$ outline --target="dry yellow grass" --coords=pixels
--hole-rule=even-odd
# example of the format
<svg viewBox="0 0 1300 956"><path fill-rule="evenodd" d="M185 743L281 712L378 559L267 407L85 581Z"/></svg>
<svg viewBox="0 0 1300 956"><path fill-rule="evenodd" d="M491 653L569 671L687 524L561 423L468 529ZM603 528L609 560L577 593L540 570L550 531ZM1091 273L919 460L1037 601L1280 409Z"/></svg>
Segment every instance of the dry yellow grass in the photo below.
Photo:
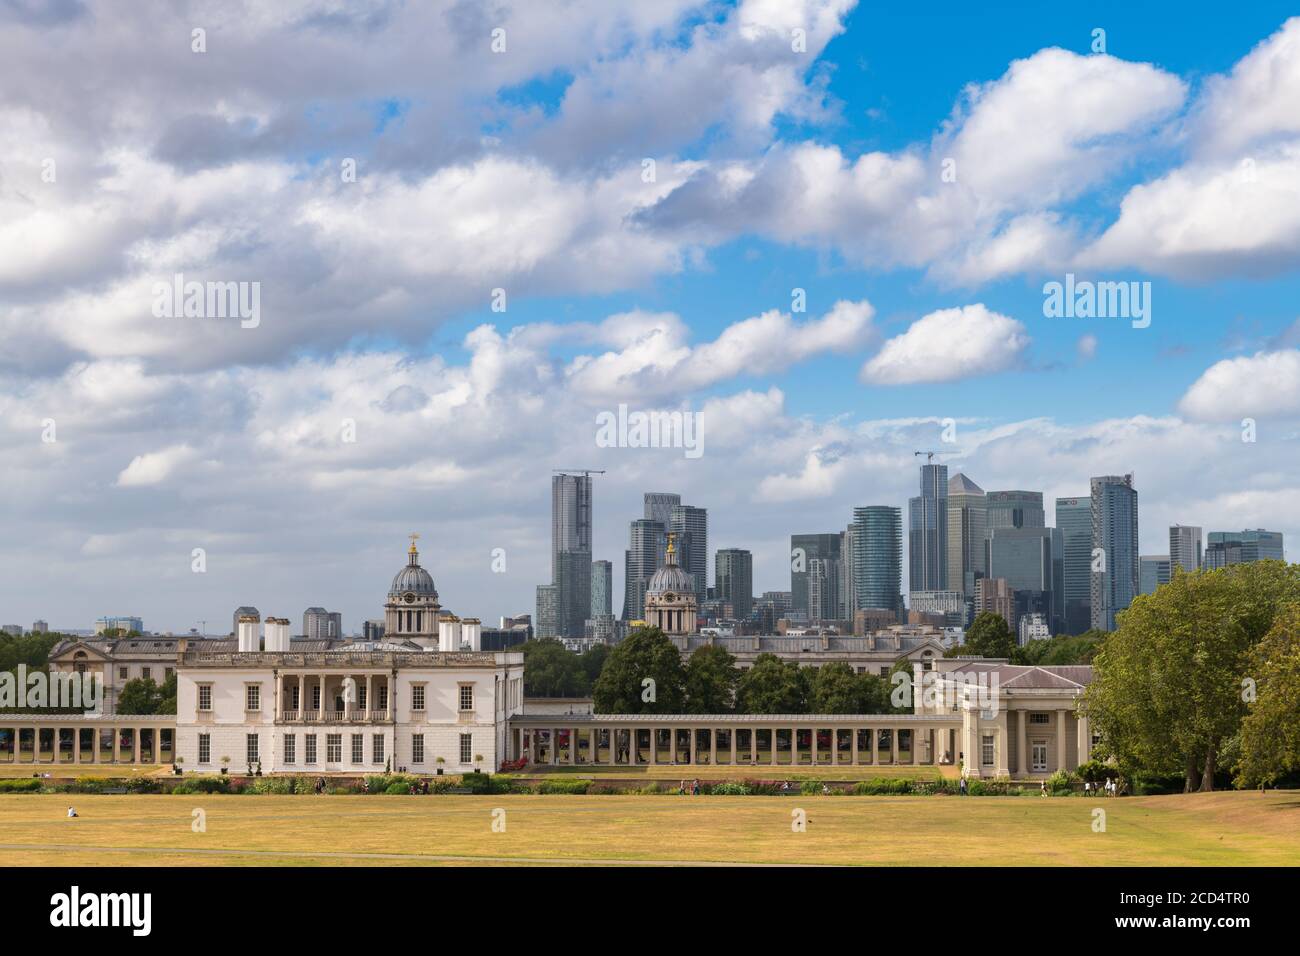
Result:
<svg viewBox="0 0 1300 956"><path fill-rule="evenodd" d="M434 865L472 862L510 864L574 863L940 865L1300 865L1300 794L1233 793L1109 800L1017 798L899 797L457 796L170 796L0 795L0 865ZM791 813L797 808L807 811L807 832L791 832ZM1093 808L1107 811L1106 833L1093 832ZM493 810L505 809L506 832L492 833ZM205 814L206 832L192 831L195 809ZM83 814L77 820L64 817L69 802Z"/></svg>

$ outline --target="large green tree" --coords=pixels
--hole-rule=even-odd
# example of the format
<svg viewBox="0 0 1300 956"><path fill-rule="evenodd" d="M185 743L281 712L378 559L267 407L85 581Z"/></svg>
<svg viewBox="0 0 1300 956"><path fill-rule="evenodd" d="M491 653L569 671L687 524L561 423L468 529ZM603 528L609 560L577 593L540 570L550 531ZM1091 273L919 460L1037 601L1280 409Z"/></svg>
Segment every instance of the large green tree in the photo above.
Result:
<svg viewBox="0 0 1300 956"><path fill-rule="evenodd" d="M1242 723L1239 743L1240 761L1236 782L1244 787L1270 783L1285 774L1300 771L1300 605L1288 605L1277 616L1269 632L1252 652L1251 667L1255 683L1247 695L1248 712Z"/></svg>
<svg viewBox="0 0 1300 956"><path fill-rule="evenodd" d="M1047 639L1031 640L1021 647L1016 647L1011 654L1011 662L1015 664L1048 666L1059 665L1086 664L1091 663L1109 632L1098 629L1092 629L1078 635L1057 635Z"/></svg>
<svg viewBox="0 0 1300 956"><path fill-rule="evenodd" d="M604 643L599 643L592 646L580 656L580 661L587 679L588 687L594 686L595 682L598 678L611 649L609 645Z"/></svg>
<svg viewBox="0 0 1300 956"><path fill-rule="evenodd" d="M522 646L525 671L524 678L526 695L533 697L580 697L589 693L590 684L580 658L564 647L563 643L554 638L544 638L525 642Z"/></svg>
<svg viewBox="0 0 1300 956"><path fill-rule="evenodd" d="M135 678L127 682L117 696L116 712L120 714L137 715L147 715L167 712L159 709L160 705L164 699L162 688L151 678ZM175 677L168 679L171 684L171 713L175 713Z"/></svg>
<svg viewBox="0 0 1300 956"><path fill-rule="evenodd" d="M772 653L762 653L756 658L753 666L741 674L737 690L737 708L740 712L750 714L802 714L808 711L808 692L809 678L800 673L801 669L797 663L782 660Z"/></svg>
<svg viewBox="0 0 1300 956"><path fill-rule="evenodd" d="M720 714L730 712L735 707L735 696L740 673L736 666L736 659L726 648L716 645L705 645L696 649L687 661L685 678L686 712L698 714Z"/></svg>
<svg viewBox="0 0 1300 956"><path fill-rule="evenodd" d="M685 701L685 672L678 649L659 628L637 628L611 650L592 692L594 707L599 714L682 713Z"/></svg>
<svg viewBox="0 0 1300 956"><path fill-rule="evenodd" d="M1172 580L1153 594L1140 596L1119 617L1118 629L1106 639L1094 661L1095 675L1085 694L1086 707L1102 739L1102 754L1114 756L1122 766L1154 773L1183 773L1186 790L1212 790L1222 748L1239 733L1246 710L1245 687L1251 674L1255 650L1285 605L1300 600L1300 568L1275 561L1260 561L1192 575L1177 570Z"/></svg>
<svg viewBox="0 0 1300 956"><path fill-rule="evenodd" d="M945 656L977 656L991 658L1010 658L1016 648L1017 642L1006 621L1002 616L991 612L983 612L977 616L967 631L963 644L949 649Z"/></svg>
<svg viewBox="0 0 1300 956"><path fill-rule="evenodd" d="M867 708L872 704L868 684L848 664L840 662L833 662L818 667L811 681L810 708L814 714L856 714L872 712Z"/></svg>

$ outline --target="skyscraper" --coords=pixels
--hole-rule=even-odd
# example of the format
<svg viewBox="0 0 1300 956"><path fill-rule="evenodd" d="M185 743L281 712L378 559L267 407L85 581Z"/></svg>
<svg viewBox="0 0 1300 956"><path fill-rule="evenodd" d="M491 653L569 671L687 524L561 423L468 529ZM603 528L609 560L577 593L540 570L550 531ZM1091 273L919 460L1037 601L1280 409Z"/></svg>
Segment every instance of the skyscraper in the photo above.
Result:
<svg viewBox="0 0 1300 956"><path fill-rule="evenodd" d="M1056 498L1055 513L1056 530L1060 539L1061 594L1057 600L1064 623L1064 632L1072 635L1084 633L1091 625L1091 569L1092 535L1091 497L1075 498Z"/></svg>
<svg viewBox="0 0 1300 956"><path fill-rule="evenodd" d="M842 604L840 592L842 563L839 559L825 558L810 559L807 578L809 605L809 622L816 624L826 621L842 619Z"/></svg>
<svg viewBox="0 0 1300 956"><path fill-rule="evenodd" d="M594 618L612 615L612 563L607 560L598 560L591 563L591 604L589 617Z"/></svg>
<svg viewBox="0 0 1300 956"><path fill-rule="evenodd" d="M925 464L920 469L920 495L909 500L909 591L937 591L947 589L948 517L947 513L948 477L946 465Z"/></svg>
<svg viewBox="0 0 1300 956"><path fill-rule="evenodd" d="M1139 592L1144 595L1155 593L1158 587L1169 582L1172 570L1170 556L1148 556L1140 556L1139 587Z"/></svg>
<svg viewBox="0 0 1300 956"><path fill-rule="evenodd" d="M341 612L329 612L323 607L311 607L304 612L303 625L304 636L311 640L321 640L342 637Z"/></svg>
<svg viewBox="0 0 1300 956"><path fill-rule="evenodd" d="M1219 568L1239 563L1246 563L1261 560L1283 560L1283 533L1256 529L1239 532L1210 532L1204 558L1204 567L1211 569Z"/></svg>
<svg viewBox="0 0 1300 956"><path fill-rule="evenodd" d="M555 474L552 479L552 584L557 587L558 623L558 637L582 637L591 608L592 486L590 474Z"/></svg>
<svg viewBox="0 0 1300 956"><path fill-rule="evenodd" d="M536 586L536 638L554 638L559 636L560 621L559 604L559 587L553 584Z"/></svg>
<svg viewBox="0 0 1300 956"><path fill-rule="evenodd" d="M645 591L653 574L662 564L666 529L660 522L648 519L636 519L630 523L629 549L625 553L625 599L623 617L624 621L643 620Z"/></svg>
<svg viewBox="0 0 1300 956"><path fill-rule="evenodd" d="M708 560L708 532L707 509L678 504L671 507L668 531L676 536L677 559L680 565L694 580L696 599L699 604L707 599Z"/></svg>
<svg viewBox="0 0 1300 956"><path fill-rule="evenodd" d="M681 495L676 493L646 492L644 496L644 518L661 523L666 529L669 525L673 508L681 505Z"/></svg>
<svg viewBox="0 0 1300 956"><path fill-rule="evenodd" d="M1045 516L1042 493L1022 490L988 491L985 498L987 529L1000 527L1045 527Z"/></svg>
<svg viewBox="0 0 1300 956"><path fill-rule="evenodd" d="M811 621L808 578L810 561L820 559L832 559L839 562L842 558L842 535L838 533L791 534L791 570L792 618ZM838 617L838 611L830 617Z"/></svg>
<svg viewBox="0 0 1300 956"><path fill-rule="evenodd" d="M885 506L866 506L854 508L853 547L853 575L857 609L887 609L899 617L903 609L901 586L902 517L900 508Z"/></svg>
<svg viewBox="0 0 1300 956"><path fill-rule="evenodd" d="M1138 496L1133 484L1133 475L1105 476L1091 478L1092 545L1095 562L1090 581L1091 616L1092 628L1115 630L1117 613L1127 608L1139 591L1138 516Z"/></svg>
<svg viewBox="0 0 1300 956"><path fill-rule="evenodd" d="M718 600L732 604L734 617L740 620L748 620L753 606L753 559L751 551L740 549L719 549L715 557L715 580Z"/></svg>
<svg viewBox="0 0 1300 956"><path fill-rule="evenodd" d="M1050 621L1053 603L1051 593L1053 573L1052 546L1053 529L1042 527L998 527L990 530L988 542L989 565L988 574L992 578L1005 580L1014 597L1015 611L1011 626L1013 630L1017 629L1021 617L1027 614L1040 614Z"/></svg>
<svg viewBox="0 0 1300 956"><path fill-rule="evenodd" d="M986 494L981 488L961 472L949 478L947 510L948 541L947 556L948 561L947 584L949 590L959 590L967 598L974 597L974 581L986 574L985 542L987 521Z"/></svg>
<svg viewBox="0 0 1300 956"><path fill-rule="evenodd" d="M1171 570L1176 566L1190 573L1197 571L1203 563L1202 527L1175 525L1169 528L1169 539Z"/></svg>

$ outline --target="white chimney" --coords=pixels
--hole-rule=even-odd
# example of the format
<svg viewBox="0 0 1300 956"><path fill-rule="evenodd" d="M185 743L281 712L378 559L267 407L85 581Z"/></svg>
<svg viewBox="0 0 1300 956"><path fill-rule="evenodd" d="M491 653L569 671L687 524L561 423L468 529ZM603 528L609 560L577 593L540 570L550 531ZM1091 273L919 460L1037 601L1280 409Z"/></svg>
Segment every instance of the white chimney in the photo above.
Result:
<svg viewBox="0 0 1300 956"><path fill-rule="evenodd" d="M461 622L457 617L442 618L439 622L439 650L444 652L449 651L456 651L460 649L461 635Z"/></svg>
<svg viewBox="0 0 1300 956"><path fill-rule="evenodd" d="M241 615L238 621L238 652L256 652L261 650L260 643L260 625L256 617L248 615Z"/></svg>
<svg viewBox="0 0 1300 956"><path fill-rule="evenodd" d="M482 627L480 619L475 618L465 618L462 623L462 642L467 645L470 650L475 651L481 651L481 631Z"/></svg>
<svg viewBox="0 0 1300 956"><path fill-rule="evenodd" d="M265 647L266 651L286 652L290 651L289 619L268 617L265 622Z"/></svg>

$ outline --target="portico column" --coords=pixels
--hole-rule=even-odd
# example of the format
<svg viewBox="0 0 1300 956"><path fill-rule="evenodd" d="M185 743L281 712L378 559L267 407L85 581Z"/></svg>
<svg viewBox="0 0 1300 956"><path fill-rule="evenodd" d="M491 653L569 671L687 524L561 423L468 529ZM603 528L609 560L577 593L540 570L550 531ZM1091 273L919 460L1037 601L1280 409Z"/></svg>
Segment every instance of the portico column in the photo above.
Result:
<svg viewBox="0 0 1300 956"><path fill-rule="evenodd" d="M713 727L709 727L710 743L710 766L716 766L717 760L717 730Z"/></svg>
<svg viewBox="0 0 1300 956"><path fill-rule="evenodd" d="M1090 758L1090 746L1091 740L1089 719L1081 713L1077 719L1077 725L1076 729L1078 761L1081 765Z"/></svg>
<svg viewBox="0 0 1300 956"><path fill-rule="evenodd" d="M839 727L831 727L831 766L838 766L839 761L838 752L838 737Z"/></svg>
<svg viewBox="0 0 1300 956"><path fill-rule="evenodd" d="M750 750L750 765L756 765L757 761L757 751L756 736L757 730L751 726L750 731L750 741L751 745Z"/></svg>
<svg viewBox="0 0 1300 956"><path fill-rule="evenodd" d="M898 728L896 727L891 729L891 766L898 765L898 760L899 749L898 742Z"/></svg>
<svg viewBox="0 0 1300 956"><path fill-rule="evenodd" d="M576 765L576 761L578 745L578 728L568 728L570 744L569 765Z"/></svg>
<svg viewBox="0 0 1300 956"><path fill-rule="evenodd" d="M695 765L697 761L697 732L696 728L692 726L689 731L689 761L691 765Z"/></svg>
<svg viewBox="0 0 1300 956"><path fill-rule="evenodd" d="M657 728L652 726L649 730L649 740L648 763L653 766L657 763Z"/></svg>
<svg viewBox="0 0 1300 956"><path fill-rule="evenodd" d="M851 762L856 766L859 762L859 729L854 727L851 731Z"/></svg>
<svg viewBox="0 0 1300 956"><path fill-rule="evenodd" d="M737 731L735 727L729 729L730 751L730 765L734 767L737 761L737 750L736 737Z"/></svg>
<svg viewBox="0 0 1300 956"><path fill-rule="evenodd" d="M81 755L81 728L76 726L73 730L74 738L74 764L79 764L82 762Z"/></svg>
<svg viewBox="0 0 1300 956"><path fill-rule="evenodd" d="M638 763L638 749L639 729L635 727L629 728L629 745L628 749L629 761L629 766L636 766Z"/></svg>
<svg viewBox="0 0 1300 956"><path fill-rule="evenodd" d="M112 729L113 739L113 763L120 763L120 758L121 728L115 725Z"/></svg>
<svg viewBox="0 0 1300 956"><path fill-rule="evenodd" d="M608 763L613 766L616 762L616 756L617 752L616 745L616 730L612 726L608 731Z"/></svg>
<svg viewBox="0 0 1300 956"><path fill-rule="evenodd" d="M675 726L670 729L670 763L677 764L677 729Z"/></svg>
<svg viewBox="0 0 1300 956"><path fill-rule="evenodd" d="M555 765L557 762L558 738L556 728L551 728L548 730L549 736L548 759L548 764Z"/></svg>
<svg viewBox="0 0 1300 956"><path fill-rule="evenodd" d="M1031 766L1027 746L1027 721L1028 711L1021 710L1017 712L1018 738L1018 753L1017 762L1020 775L1028 775Z"/></svg>
<svg viewBox="0 0 1300 956"><path fill-rule="evenodd" d="M873 725L870 729L871 745L871 760L873 766L878 766L879 762L879 741L878 737L879 729Z"/></svg>
<svg viewBox="0 0 1300 956"><path fill-rule="evenodd" d="M770 762L773 766L777 764L777 729L774 727L770 729Z"/></svg>
<svg viewBox="0 0 1300 956"><path fill-rule="evenodd" d="M812 766L816 766L818 762L818 728L814 725L810 731L810 762Z"/></svg>
<svg viewBox="0 0 1300 956"><path fill-rule="evenodd" d="M323 722L326 708L326 676L323 672L318 675L320 688L319 703L319 715L321 722Z"/></svg>
<svg viewBox="0 0 1300 956"><path fill-rule="evenodd" d="M1056 714L1057 742L1057 770L1065 769L1066 757L1065 714L1066 712L1062 709L1057 709Z"/></svg>
<svg viewBox="0 0 1300 956"><path fill-rule="evenodd" d="M377 711L378 709L375 704L375 700L373 696L373 675L367 673L366 678L366 696L365 709L369 712ZM369 719L368 713L365 719Z"/></svg>

